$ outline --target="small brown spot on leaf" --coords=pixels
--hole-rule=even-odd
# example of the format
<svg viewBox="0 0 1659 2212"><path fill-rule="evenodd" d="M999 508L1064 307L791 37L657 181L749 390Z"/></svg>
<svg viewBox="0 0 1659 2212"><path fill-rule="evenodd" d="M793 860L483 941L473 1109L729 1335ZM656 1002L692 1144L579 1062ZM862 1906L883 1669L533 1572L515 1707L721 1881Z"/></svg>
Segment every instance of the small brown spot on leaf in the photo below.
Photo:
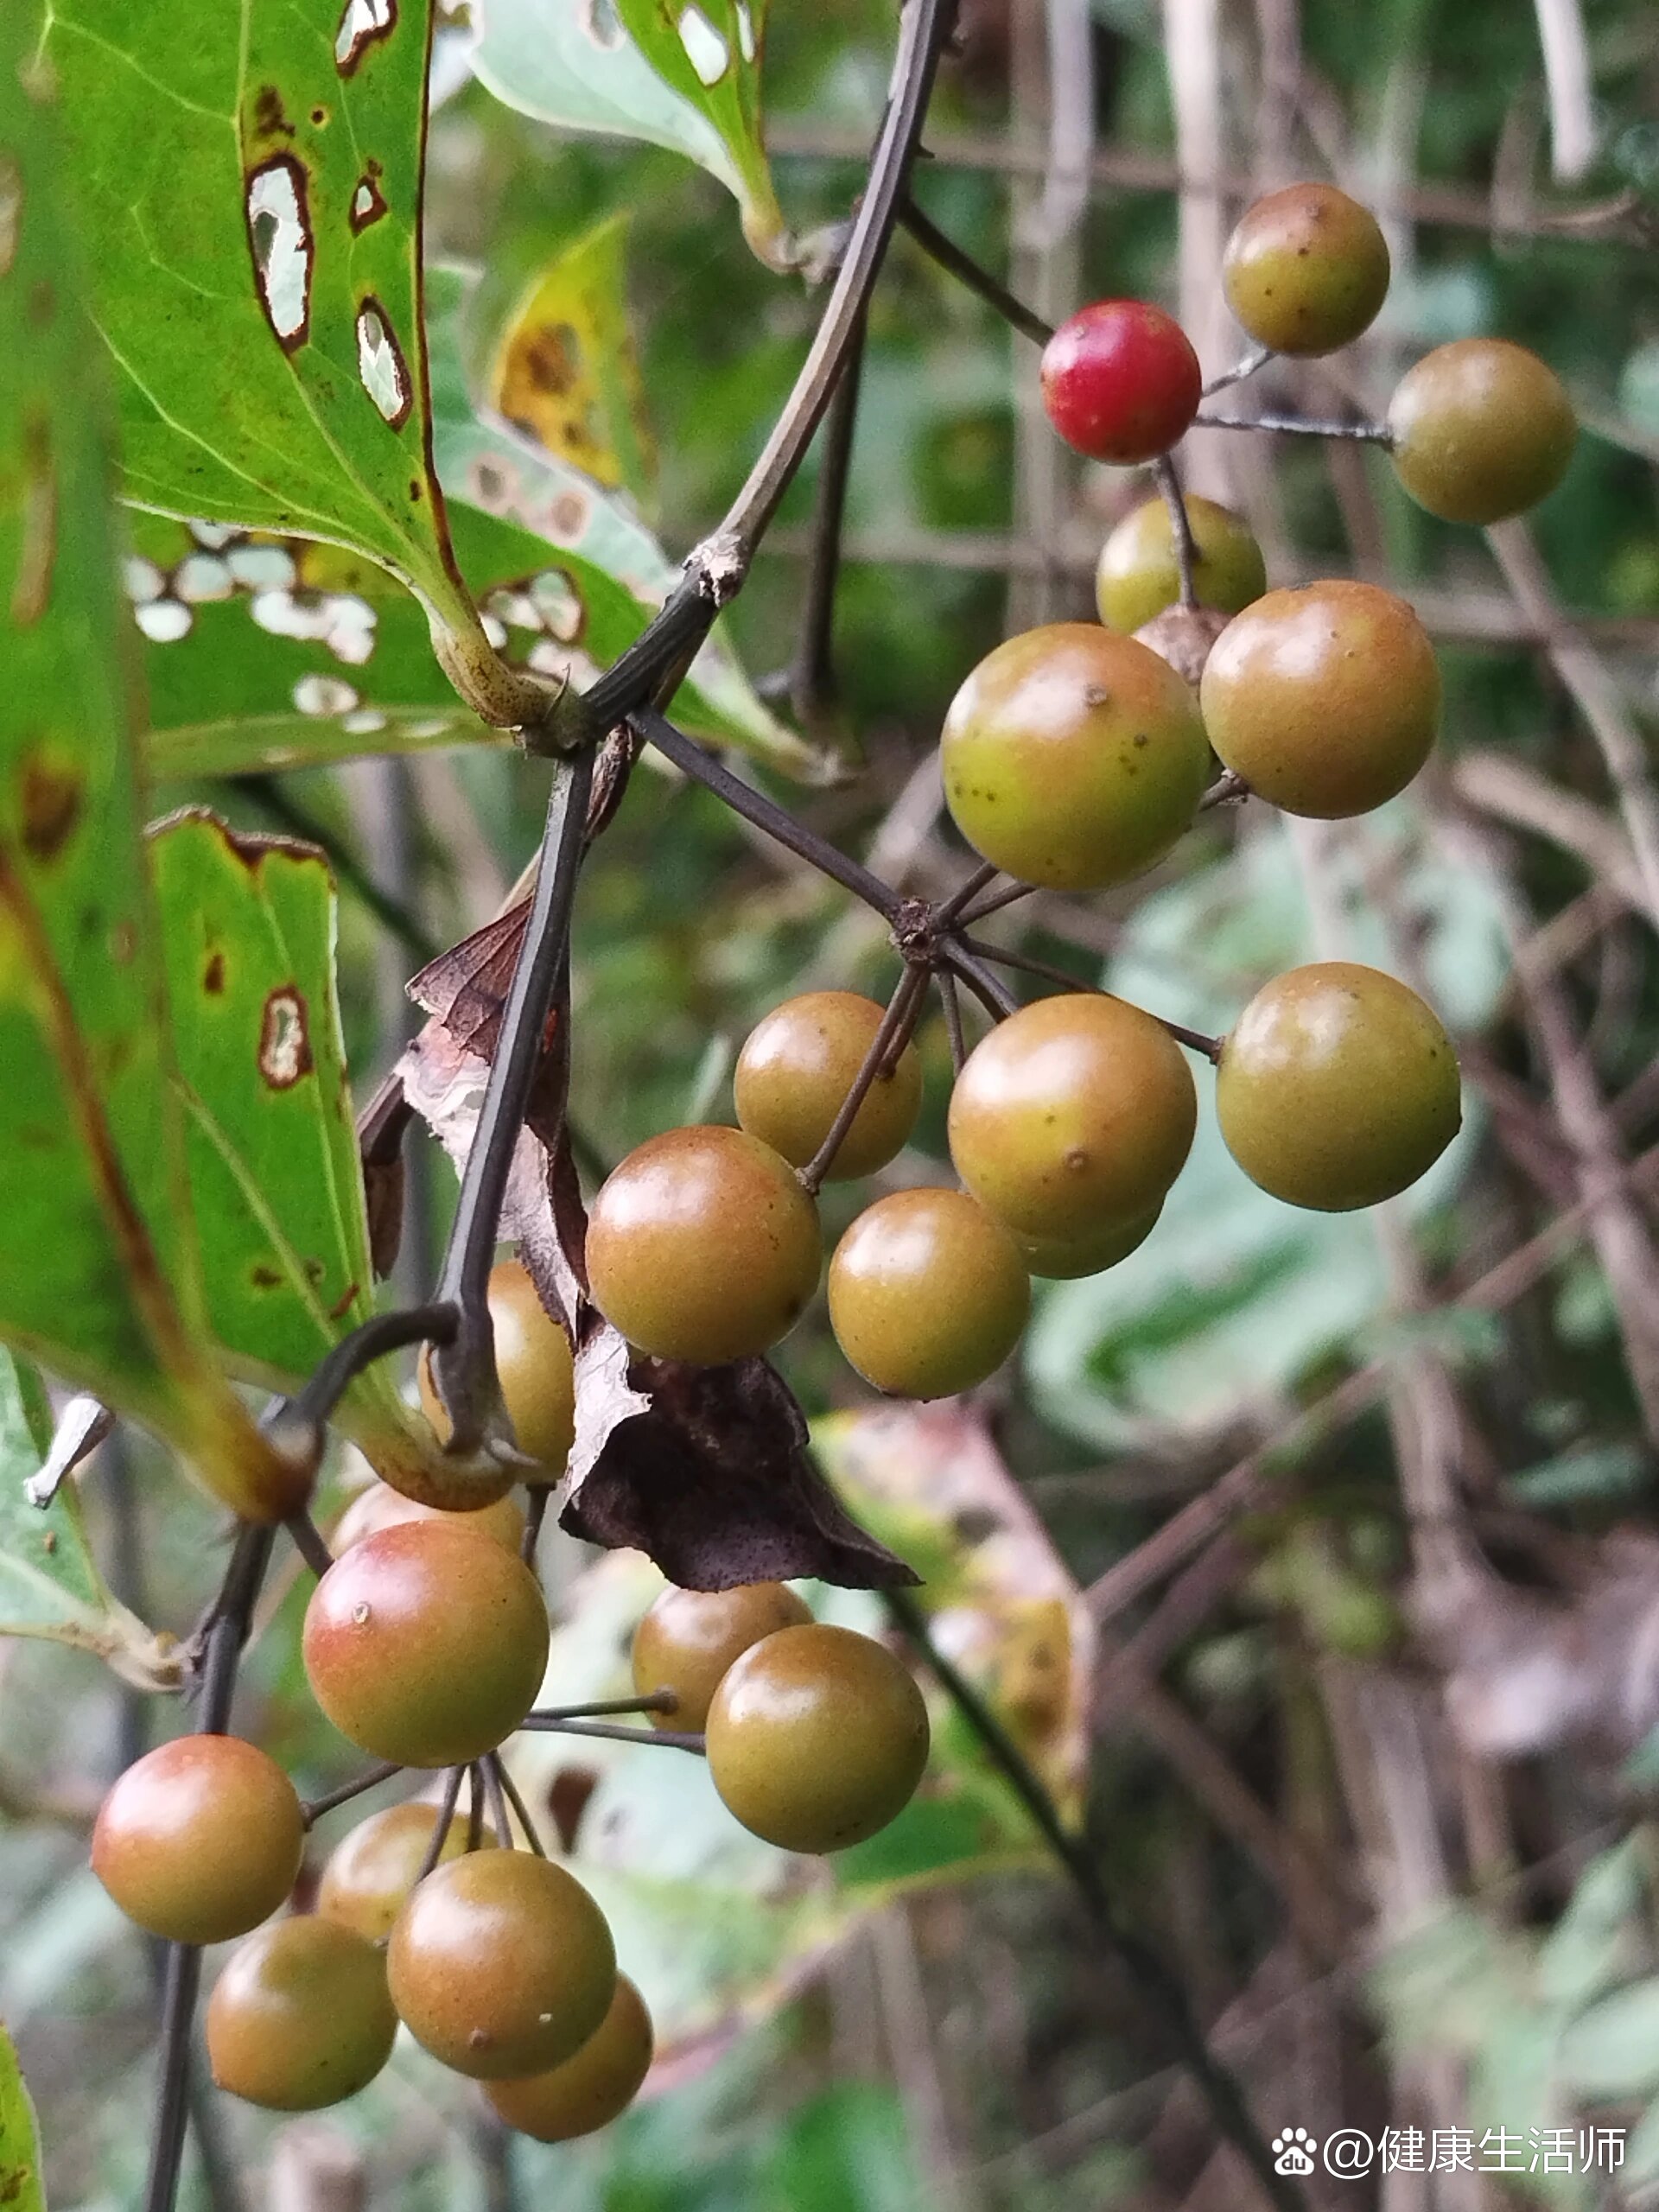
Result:
<svg viewBox="0 0 1659 2212"><path fill-rule="evenodd" d="M388 205L378 186L379 164L372 162L367 165L354 190L349 213L350 227L354 234L359 233L384 217L388 211Z"/></svg>
<svg viewBox="0 0 1659 2212"><path fill-rule="evenodd" d="M22 772L22 820L23 845L33 859L42 865L54 860L69 837L80 812L84 781L78 771L34 754L28 760Z"/></svg>
<svg viewBox="0 0 1659 2212"><path fill-rule="evenodd" d="M372 44L389 36L397 23L396 0L345 0L334 45L336 67L342 76L350 76L358 68L365 52Z"/></svg>
<svg viewBox="0 0 1659 2212"><path fill-rule="evenodd" d="M265 1000L258 1052L258 1066L266 1084L274 1089L283 1090L292 1086L313 1069L305 1000L291 983L272 991Z"/></svg>
<svg viewBox="0 0 1659 2212"><path fill-rule="evenodd" d="M280 154L251 172L248 177L245 210L257 294L274 334L287 352L296 352L308 339L314 243L308 213L306 171L292 156Z"/></svg>
<svg viewBox="0 0 1659 2212"><path fill-rule="evenodd" d="M55 557L57 531L57 490L49 426L44 415L32 415L23 427L22 439L25 480L22 490L21 543L10 601L10 619L20 627L32 624L45 613L49 599Z"/></svg>
<svg viewBox="0 0 1659 2212"><path fill-rule="evenodd" d="M326 106L319 105L310 109L309 120L314 128L321 129L326 127L329 119L329 112Z"/></svg>
<svg viewBox="0 0 1659 2212"><path fill-rule="evenodd" d="M42 1540L43 1548L48 1556L54 1554L59 1542L55 1531L48 1529L44 1535Z"/></svg>
<svg viewBox="0 0 1659 2212"><path fill-rule="evenodd" d="M264 1263L256 1263L250 1271L251 1280L256 1288L265 1290L281 1288L283 1278L278 1270Z"/></svg>
<svg viewBox="0 0 1659 2212"><path fill-rule="evenodd" d="M358 1295L358 1284L353 1281L348 1284L342 1294L328 1310L327 1319L337 1321L343 1319L349 1312Z"/></svg>
<svg viewBox="0 0 1659 2212"><path fill-rule="evenodd" d="M30 321L37 330L44 330L51 322L55 311L56 299L54 289L49 279L38 279L30 290L29 309Z"/></svg>
<svg viewBox="0 0 1659 2212"><path fill-rule="evenodd" d="M260 87L255 95L253 105L253 121L256 132L264 138L284 137L292 139L295 135L294 126L287 119L279 89L276 86L268 84Z"/></svg>
<svg viewBox="0 0 1659 2212"><path fill-rule="evenodd" d="M202 987L207 995L220 995L225 989L226 963L223 951L215 950L209 957L203 972Z"/></svg>
<svg viewBox="0 0 1659 2212"><path fill-rule="evenodd" d="M15 261L21 226L23 200L22 176L15 156L0 151L0 278L9 274Z"/></svg>

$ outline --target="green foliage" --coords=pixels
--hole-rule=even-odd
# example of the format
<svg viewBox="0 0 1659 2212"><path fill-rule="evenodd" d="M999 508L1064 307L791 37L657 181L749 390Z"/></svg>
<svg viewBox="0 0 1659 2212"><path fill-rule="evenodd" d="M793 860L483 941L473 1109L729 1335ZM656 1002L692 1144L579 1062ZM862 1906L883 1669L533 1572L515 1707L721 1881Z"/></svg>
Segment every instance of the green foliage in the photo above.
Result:
<svg viewBox="0 0 1659 2212"><path fill-rule="evenodd" d="M68 148L87 224L102 242L95 272L95 316L116 367L125 486L136 503L177 515L336 540L370 556L417 589L453 631L475 624L447 543L440 496L430 467L418 254L429 7L421 0L380 10L312 0L299 7L208 16L183 40L164 13L127 9L119 0L79 0L48 14L44 51L61 85Z"/></svg>
<svg viewBox="0 0 1659 2212"><path fill-rule="evenodd" d="M89 1547L79 1497L72 1484L64 1483L44 1509L27 1502L23 1485L41 1465L51 1437L50 1406L39 1376L29 1364L0 1348L0 1634L41 1638L95 1653L130 1681L143 1688L169 1687L176 1677L176 1663L167 1648L111 1595ZM3 2098L0 2098L0 2150L5 2145Z"/></svg>
<svg viewBox="0 0 1659 2212"><path fill-rule="evenodd" d="M46 2201L41 2178L40 2145L36 2118L10 2036L0 2028L0 2199L14 2212L46 2212Z"/></svg>
<svg viewBox="0 0 1659 2212"><path fill-rule="evenodd" d="M117 593L102 397L75 284L79 255L56 194L66 168L56 152L48 76L22 66L28 19L10 10L0 57L0 150L16 181L8 254L0 266L0 572L13 580L0 622L6 673L0 713L0 1054L7 1071L0 1111L0 1333L168 1434L226 1493L268 1512L284 1480L198 1348L200 1281L168 1077L161 958L140 836L140 798L130 740L134 715Z"/></svg>
<svg viewBox="0 0 1659 2212"><path fill-rule="evenodd" d="M540 121L634 137L685 154L726 183L740 201L745 233L757 255L776 266L787 267L793 252L773 191L761 137L759 69L768 0L715 0L677 12L652 0L620 0L615 9L572 9L556 0L499 0L487 12L473 67L499 99Z"/></svg>

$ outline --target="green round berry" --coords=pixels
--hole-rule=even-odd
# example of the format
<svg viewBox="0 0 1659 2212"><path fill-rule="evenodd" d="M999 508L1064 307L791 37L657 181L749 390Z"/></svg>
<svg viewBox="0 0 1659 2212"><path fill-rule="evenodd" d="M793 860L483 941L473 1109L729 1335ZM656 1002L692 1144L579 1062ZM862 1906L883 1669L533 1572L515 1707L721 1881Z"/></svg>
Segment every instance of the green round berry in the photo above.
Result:
<svg viewBox="0 0 1659 2212"><path fill-rule="evenodd" d="M1386 298L1390 276L1389 252L1379 226L1370 212L1334 187L1322 182L1301 182L1264 195L1246 210L1229 240L1223 263L1223 289L1236 317L1252 339L1275 352L1300 356L1322 356L1352 342L1370 326Z"/></svg>
<svg viewBox="0 0 1659 2212"><path fill-rule="evenodd" d="M1102 622L1113 631L1131 635L1179 599L1180 580L1171 515L1165 499L1155 496L1134 509L1114 529L1103 544L1096 569L1096 601ZM1193 582L1199 604L1230 614L1242 609L1266 590L1265 566L1260 546L1246 524L1229 508L1195 494L1186 494L1184 503L1196 550Z"/></svg>
<svg viewBox="0 0 1659 2212"><path fill-rule="evenodd" d="M1574 448L1578 428L1575 412L1554 372L1534 353L1505 340L1479 338L1453 341L1430 353L1408 371L1395 391L1388 413L1394 468L1402 486L1418 504L1443 520L1487 525L1520 513L1540 502L1561 482Z"/></svg>

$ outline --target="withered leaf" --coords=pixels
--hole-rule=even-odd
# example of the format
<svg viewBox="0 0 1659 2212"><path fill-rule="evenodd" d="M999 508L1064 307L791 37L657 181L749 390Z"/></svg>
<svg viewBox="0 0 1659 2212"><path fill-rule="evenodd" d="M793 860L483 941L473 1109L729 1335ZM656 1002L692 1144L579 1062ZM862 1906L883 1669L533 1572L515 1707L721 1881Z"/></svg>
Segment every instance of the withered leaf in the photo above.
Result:
<svg viewBox="0 0 1659 2212"><path fill-rule="evenodd" d="M488 1062L494 1055L503 1014L524 933L531 900L525 897L419 970L405 987L410 998L429 1014L460 1050Z"/></svg>
<svg viewBox="0 0 1659 2212"><path fill-rule="evenodd" d="M569 1534L609 1548L631 1546L646 1552L671 1580L683 1587L715 1591L757 1580L814 1578L851 1588L877 1588L916 1583L915 1573L849 1517L808 1453L806 1424L791 1392L771 1366L759 1357L714 1368L640 1357L630 1363L624 1379L630 1393L645 1393L649 1403L615 1420L563 1510L561 1524Z"/></svg>

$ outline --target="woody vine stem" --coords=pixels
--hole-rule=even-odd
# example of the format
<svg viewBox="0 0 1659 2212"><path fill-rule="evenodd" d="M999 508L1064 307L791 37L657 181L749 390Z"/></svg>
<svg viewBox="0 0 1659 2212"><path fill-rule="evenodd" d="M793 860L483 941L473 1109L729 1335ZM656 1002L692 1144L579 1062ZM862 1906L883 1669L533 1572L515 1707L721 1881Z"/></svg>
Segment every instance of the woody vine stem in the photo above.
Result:
<svg viewBox="0 0 1659 2212"><path fill-rule="evenodd" d="M909 184L955 0L906 0L887 110L833 286L795 388L723 524L689 556L681 581L644 633L580 700L546 694L518 731L527 750L556 757L537 880L451 1236L431 1303L370 1321L335 1348L300 1391L266 1417L274 1439L315 1465L328 1416L353 1377L378 1357L419 1342L431 1344L435 1379L453 1424L449 1447L461 1455L507 1444L486 1297L509 1167L567 962L575 888L586 847L609 818L634 757L644 743L882 916L905 967L885 1019L830 1138L802 1178L813 1189L868 1088L912 1032L931 988L937 986L958 1064L963 1051L959 987L998 1020L1019 1003L995 971L999 963L1079 987L1076 980L970 936L971 925L1024 893L980 868L941 904L906 898L726 768L663 712L721 609L736 593L826 411L835 405L833 450L819 493L813 573L792 686L798 707L823 703L831 682L827 651L864 318L896 225L1030 340L1043 343L1048 327L940 232L909 199ZM1281 2175L1233 2078L1211 2054L1176 1977L1116 1915L1087 1843L1066 1829L1035 1772L987 1705L932 1645L920 1610L895 1596L894 1619L938 1678L1018 1796L1073 1885L1102 1946L1114 1955L1204 2096L1218 2132L1236 2148L1278 2212L1300 2212L1302 2194ZM144 2212L172 2212L182 2158L200 1952L171 1946L164 1982L160 2092ZM272 1550L273 1531L244 1527L194 1654L202 1732L223 1732L230 1719L238 1663ZM701 1737L627 1726L608 1715L650 1716L649 1700L532 1713L528 1728L651 1738L696 1753ZM531 1849L541 1848L525 1810L496 1760L471 1777L475 1822L486 1802L504 1836L513 1809ZM1172 465L1161 464L1158 480L1171 505L1185 604L1192 604L1193 551ZM309 1818L390 1778L397 1769L381 1765L307 1809ZM289 1532L314 1570L327 1565L327 1548L302 1515ZM1306 423L1274 416L1249 426L1364 437L1370 427ZM458 1802L465 1770L447 1775L433 1855ZM1182 1044L1215 1058L1217 1040L1170 1027ZM524 681L502 668L495 696L524 699ZM610 769L596 795L595 765L602 747ZM1264 354L1213 387L1252 375ZM442 653L461 689L477 688Z"/></svg>

